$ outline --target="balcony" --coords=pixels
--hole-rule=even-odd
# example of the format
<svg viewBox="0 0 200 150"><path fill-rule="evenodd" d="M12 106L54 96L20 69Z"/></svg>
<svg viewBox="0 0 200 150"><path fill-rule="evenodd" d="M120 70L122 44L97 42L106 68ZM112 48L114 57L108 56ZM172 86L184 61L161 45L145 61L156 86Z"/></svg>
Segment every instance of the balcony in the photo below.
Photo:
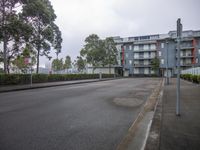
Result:
<svg viewBox="0 0 200 150"><path fill-rule="evenodd" d="M134 57L135 60L145 60L154 59L156 57L154 56L144 56L146 57L142 56L138 56L140 57Z"/></svg>
<svg viewBox="0 0 200 150"><path fill-rule="evenodd" d="M180 58L192 58L195 57L191 54L180 54ZM176 59L178 57L177 53L176 55Z"/></svg>
<svg viewBox="0 0 200 150"><path fill-rule="evenodd" d="M190 63L186 62L188 63L184 62L179 64L181 65L179 66L192 66L193 65L191 61Z"/></svg>
<svg viewBox="0 0 200 150"><path fill-rule="evenodd" d="M151 66L151 64L147 64L142 63L138 64L134 64L134 67L137 68L148 68L146 67L150 68Z"/></svg>
<svg viewBox="0 0 200 150"><path fill-rule="evenodd" d="M181 46L180 49L183 50L193 49L195 47L191 46Z"/></svg>
<svg viewBox="0 0 200 150"><path fill-rule="evenodd" d="M149 49L143 50L145 49L141 49L137 50L133 50L133 52L138 52L136 53L143 52L154 52L158 50L154 49Z"/></svg>

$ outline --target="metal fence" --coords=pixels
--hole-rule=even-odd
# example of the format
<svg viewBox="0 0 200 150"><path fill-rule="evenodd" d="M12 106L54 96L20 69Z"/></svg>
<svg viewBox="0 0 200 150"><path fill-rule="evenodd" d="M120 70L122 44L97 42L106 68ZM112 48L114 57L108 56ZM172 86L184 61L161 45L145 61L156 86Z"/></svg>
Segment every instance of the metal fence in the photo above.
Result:
<svg viewBox="0 0 200 150"><path fill-rule="evenodd" d="M196 68L192 68L184 70L181 71L181 74L187 74L200 75L200 67L194 67Z"/></svg>

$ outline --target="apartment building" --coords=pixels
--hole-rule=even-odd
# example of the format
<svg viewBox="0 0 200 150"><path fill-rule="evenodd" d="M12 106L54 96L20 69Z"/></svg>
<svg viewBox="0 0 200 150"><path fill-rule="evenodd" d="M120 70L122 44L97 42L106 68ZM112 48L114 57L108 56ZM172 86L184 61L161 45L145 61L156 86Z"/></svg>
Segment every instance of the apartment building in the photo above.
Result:
<svg viewBox="0 0 200 150"><path fill-rule="evenodd" d="M117 60L119 65L123 67L123 72L128 72L129 76L134 76L139 75L143 76L146 75L146 76L155 74L166 75L166 70L168 70L168 75L172 76L176 75L177 69L177 46L176 31L171 31L167 34L161 34L142 36L130 37L124 38L118 37L114 37L114 41L115 41L118 52ZM193 67L200 66L200 30L196 31L189 30L189 31L182 31L181 48L180 52L181 62L180 60L181 70ZM158 72L152 69L152 61L159 58L160 66Z"/></svg>

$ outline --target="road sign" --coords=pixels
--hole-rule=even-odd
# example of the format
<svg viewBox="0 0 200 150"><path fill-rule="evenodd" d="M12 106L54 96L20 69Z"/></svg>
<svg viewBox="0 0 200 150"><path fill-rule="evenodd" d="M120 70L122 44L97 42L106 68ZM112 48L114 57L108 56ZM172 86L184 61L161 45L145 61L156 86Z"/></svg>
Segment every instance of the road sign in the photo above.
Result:
<svg viewBox="0 0 200 150"><path fill-rule="evenodd" d="M25 59L24 57L24 63L27 65L31 63L31 58L30 57L26 57Z"/></svg>

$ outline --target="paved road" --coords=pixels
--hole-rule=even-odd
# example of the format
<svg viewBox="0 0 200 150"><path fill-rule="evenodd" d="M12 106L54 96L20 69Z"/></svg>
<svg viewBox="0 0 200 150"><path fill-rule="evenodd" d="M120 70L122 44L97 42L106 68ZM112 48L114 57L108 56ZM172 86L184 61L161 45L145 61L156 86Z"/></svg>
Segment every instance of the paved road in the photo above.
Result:
<svg viewBox="0 0 200 150"><path fill-rule="evenodd" d="M159 81L159 79L123 79L108 81L84 84L69 86L64 86L47 88L5 93L0 93L0 150L83 150L111 150L116 148L138 114L141 107L145 102L151 92Z"/></svg>

